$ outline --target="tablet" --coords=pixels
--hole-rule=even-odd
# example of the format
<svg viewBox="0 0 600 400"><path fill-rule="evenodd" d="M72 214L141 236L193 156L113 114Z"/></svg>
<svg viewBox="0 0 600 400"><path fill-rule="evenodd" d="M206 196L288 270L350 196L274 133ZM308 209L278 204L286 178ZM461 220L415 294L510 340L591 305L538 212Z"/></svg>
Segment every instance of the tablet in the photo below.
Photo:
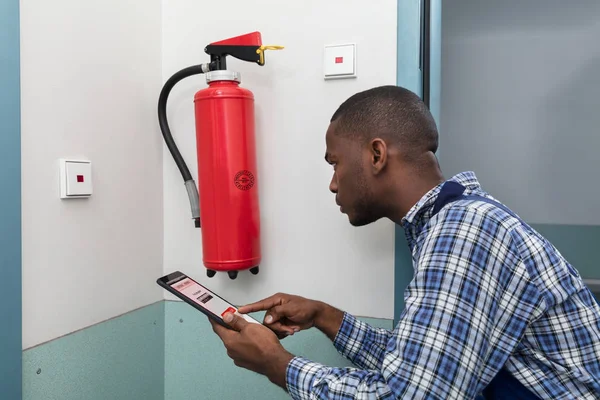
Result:
<svg viewBox="0 0 600 400"><path fill-rule="evenodd" d="M180 271L175 271L158 279L157 284L220 324L225 327L231 328L222 318L226 313L231 312L243 318L250 323L261 323L246 314L239 314L236 307Z"/></svg>

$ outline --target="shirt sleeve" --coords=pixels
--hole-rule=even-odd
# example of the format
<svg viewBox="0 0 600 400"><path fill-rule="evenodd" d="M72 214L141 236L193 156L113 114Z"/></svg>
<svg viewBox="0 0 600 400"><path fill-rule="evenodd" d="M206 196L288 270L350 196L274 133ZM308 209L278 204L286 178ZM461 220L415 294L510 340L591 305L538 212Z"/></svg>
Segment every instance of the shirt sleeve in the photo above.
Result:
<svg viewBox="0 0 600 400"><path fill-rule="evenodd" d="M405 308L379 368L332 368L297 357L287 367L288 390L293 399L437 399L474 399L485 385L498 372L517 345L527 326L531 311L538 298L523 269L519 268L519 256L512 250L510 233L499 221L475 210L454 206L451 212L437 214L446 221L435 223L423 242L415 268L416 272L405 294ZM361 360L361 345L348 344L339 346L353 358ZM359 338L365 329L358 329Z"/></svg>
<svg viewBox="0 0 600 400"><path fill-rule="evenodd" d="M391 331L381 328L375 328L364 322L359 320L350 314L344 313L343 321L333 343L337 350L359 368L379 370L381 369L383 361L389 341L393 337Z"/></svg>
<svg viewBox="0 0 600 400"><path fill-rule="evenodd" d="M396 398L380 372L376 370L361 370L357 368L333 368L296 356L288 365L286 373L287 377L287 390L291 397L296 400L335 399L343 400L358 399L383 400L391 400Z"/></svg>

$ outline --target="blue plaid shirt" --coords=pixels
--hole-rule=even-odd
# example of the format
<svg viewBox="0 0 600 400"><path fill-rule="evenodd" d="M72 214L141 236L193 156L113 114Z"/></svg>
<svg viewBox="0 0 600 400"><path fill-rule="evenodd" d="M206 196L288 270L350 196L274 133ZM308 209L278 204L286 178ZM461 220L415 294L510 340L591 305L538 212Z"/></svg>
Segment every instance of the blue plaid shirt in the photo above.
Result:
<svg viewBox="0 0 600 400"><path fill-rule="evenodd" d="M433 216L433 208L442 184L427 193L407 214L402 222L413 256L414 276L405 293L405 308L394 331L374 328L346 313L333 344L339 352L353 362L354 368L333 368L297 356L287 367L287 389L293 399L475 399L502 368L542 399L600 399L600 308L578 274L553 246L533 230L526 229L517 218L498 207L482 201L460 200L446 206ZM466 172L449 179L466 187L465 194L493 198L483 192L473 172Z"/></svg>

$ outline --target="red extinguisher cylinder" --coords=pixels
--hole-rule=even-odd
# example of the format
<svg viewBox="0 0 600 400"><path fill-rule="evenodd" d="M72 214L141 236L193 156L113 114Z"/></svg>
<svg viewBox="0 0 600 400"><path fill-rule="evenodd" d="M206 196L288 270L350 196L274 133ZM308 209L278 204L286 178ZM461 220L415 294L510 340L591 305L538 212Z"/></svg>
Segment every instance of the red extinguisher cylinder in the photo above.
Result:
<svg viewBox="0 0 600 400"><path fill-rule="evenodd" d="M209 86L197 92L194 98L198 165L199 198L203 255L203 262L206 268L217 271L232 271L248 269L259 266L261 259L260 230L260 214L258 190L255 132L254 95L250 90L240 87L239 78L229 71L224 71L223 77L208 81Z"/></svg>

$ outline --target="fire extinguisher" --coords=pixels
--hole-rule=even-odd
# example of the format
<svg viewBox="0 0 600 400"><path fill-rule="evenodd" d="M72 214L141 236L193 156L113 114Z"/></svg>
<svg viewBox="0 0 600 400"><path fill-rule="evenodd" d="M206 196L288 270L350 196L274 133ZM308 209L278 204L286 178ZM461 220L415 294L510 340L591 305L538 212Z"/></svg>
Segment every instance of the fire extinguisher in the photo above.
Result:
<svg viewBox="0 0 600 400"><path fill-rule="evenodd" d="M239 271L249 269L252 274L258 274L261 260L260 227L260 213L258 191L258 178L255 145L254 95L251 91L240 86L241 78L240 73L227 69L226 57L231 56L240 60L255 63L262 67L265 63L264 50L279 50L283 46L263 46L260 31L247 34L212 43L206 46L204 50L210 57L210 62L182 69L168 79L161 90L158 105L158 121L166 144L183 178L188 195L195 227L200 228L203 248L203 263L207 270L207 276L212 277L219 271L227 271L230 278L235 279ZM197 155L198 163L198 189L172 137L166 115L166 107L169 94L175 84L187 77L204 73L208 86L198 91L194 98Z"/></svg>

